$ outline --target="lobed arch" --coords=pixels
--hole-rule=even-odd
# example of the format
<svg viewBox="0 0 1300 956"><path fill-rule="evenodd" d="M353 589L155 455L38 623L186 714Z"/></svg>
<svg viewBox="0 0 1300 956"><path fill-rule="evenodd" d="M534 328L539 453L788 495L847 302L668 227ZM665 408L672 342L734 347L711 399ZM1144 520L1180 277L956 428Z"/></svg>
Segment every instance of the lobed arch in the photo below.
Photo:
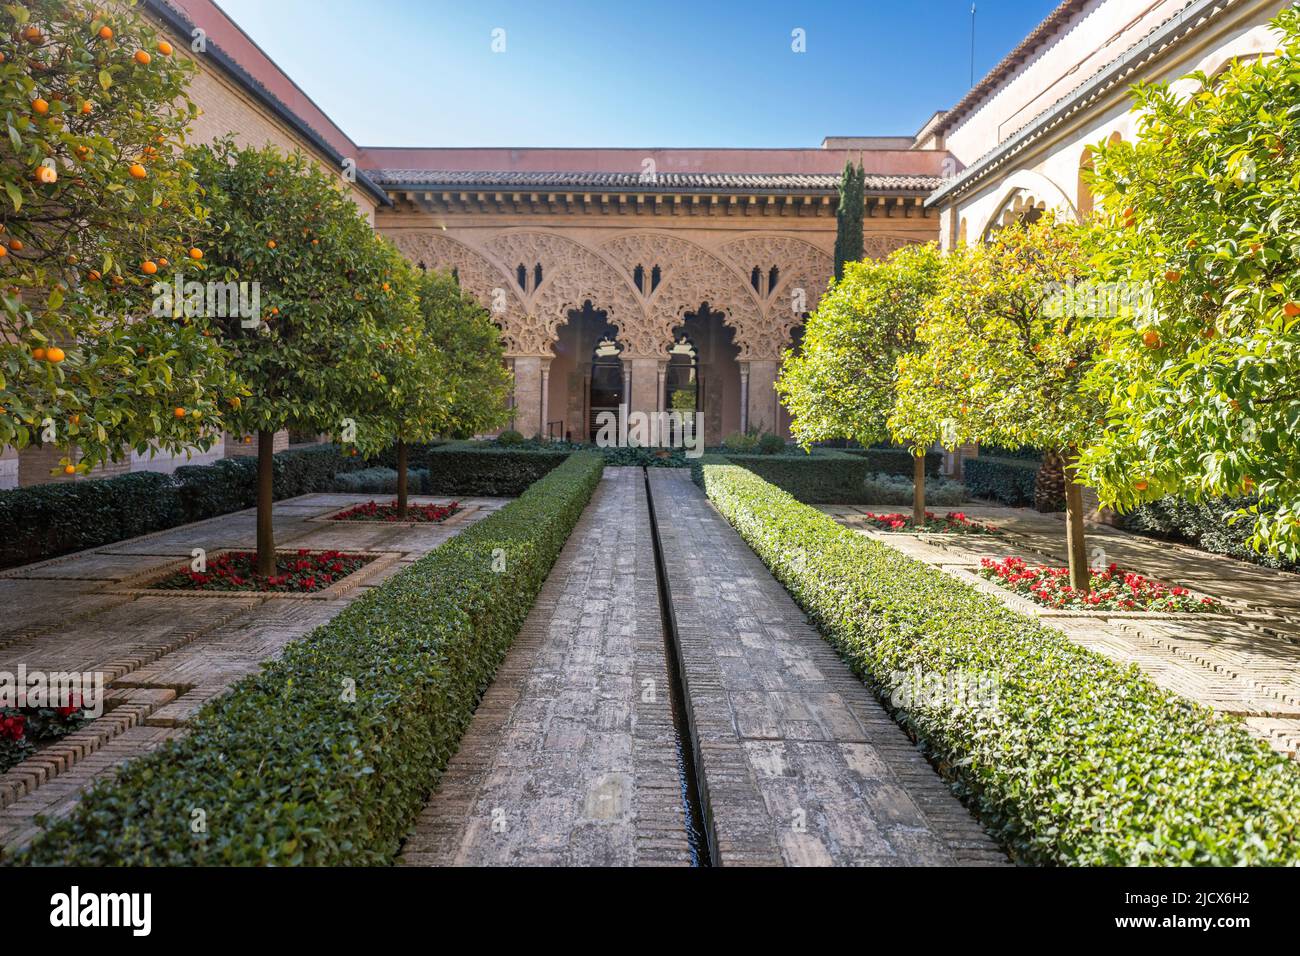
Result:
<svg viewBox="0 0 1300 956"><path fill-rule="evenodd" d="M1078 210L1058 184L1041 173L1029 170L1020 170L1005 179L1002 184L1004 198L994 206L994 211L979 232L985 241L995 232L1002 228L1030 217L1034 218L1050 210L1064 211L1078 220Z"/></svg>

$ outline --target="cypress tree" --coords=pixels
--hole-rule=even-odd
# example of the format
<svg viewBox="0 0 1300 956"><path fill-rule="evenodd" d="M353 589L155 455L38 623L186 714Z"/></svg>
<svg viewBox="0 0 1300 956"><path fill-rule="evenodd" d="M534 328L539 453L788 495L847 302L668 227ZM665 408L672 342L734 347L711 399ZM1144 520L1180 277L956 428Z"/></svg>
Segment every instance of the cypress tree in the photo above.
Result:
<svg viewBox="0 0 1300 956"><path fill-rule="evenodd" d="M837 212L837 233L835 247L835 277L838 282L842 278L844 263L861 260L864 248L863 233L863 210L865 198L865 170L860 161L856 168L847 159L839 188L840 200Z"/></svg>

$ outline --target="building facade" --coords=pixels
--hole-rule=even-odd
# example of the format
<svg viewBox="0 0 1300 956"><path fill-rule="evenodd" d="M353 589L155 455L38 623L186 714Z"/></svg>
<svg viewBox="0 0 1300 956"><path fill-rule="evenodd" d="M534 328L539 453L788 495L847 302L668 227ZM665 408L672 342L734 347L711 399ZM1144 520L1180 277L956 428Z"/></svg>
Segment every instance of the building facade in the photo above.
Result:
<svg viewBox="0 0 1300 956"><path fill-rule="evenodd" d="M817 149L402 149L358 146L211 0L141 0L139 6L199 67L190 94L202 110L192 138L204 142L232 132L241 143L301 151L328 169L346 172L357 208L416 264L449 271L492 312L501 330L514 377L513 428L525 433L586 440L599 411L699 411L710 445L736 430L761 429L788 435L788 418L773 389L784 350L798 344L803 319L815 306L832 272L838 176L846 160L862 161L868 174L864 224L866 255L879 258L904 244L937 240L946 248L980 240L1001 225L1051 209L1082 219L1093 207L1085 180L1091 145L1135 132L1128 91L1136 81L1175 80L1197 69L1213 74L1234 58L1266 55L1277 45L1267 21L1283 7L1281 0L1065 0L952 109L937 112L914 137L830 137ZM210 451L192 456L142 455L96 470L93 478L131 470L171 470L175 465L252 452L246 436L224 435ZM0 488L57 480L49 473L63 450L0 451ZM313 439L284 433L276 443Z"/></svg>

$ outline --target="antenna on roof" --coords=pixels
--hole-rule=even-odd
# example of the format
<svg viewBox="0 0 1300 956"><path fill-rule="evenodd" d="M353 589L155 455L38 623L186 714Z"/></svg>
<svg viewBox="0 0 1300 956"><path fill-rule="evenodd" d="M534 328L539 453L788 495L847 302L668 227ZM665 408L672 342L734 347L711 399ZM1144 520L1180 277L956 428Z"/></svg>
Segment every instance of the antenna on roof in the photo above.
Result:
<svg viewBox="0 0 1300 956"><path fill-rule="evenodd" d="M972 1L971 8L971 38L970 61L970 85L974 87L975 71L975 34L976 4Z"/></svg>

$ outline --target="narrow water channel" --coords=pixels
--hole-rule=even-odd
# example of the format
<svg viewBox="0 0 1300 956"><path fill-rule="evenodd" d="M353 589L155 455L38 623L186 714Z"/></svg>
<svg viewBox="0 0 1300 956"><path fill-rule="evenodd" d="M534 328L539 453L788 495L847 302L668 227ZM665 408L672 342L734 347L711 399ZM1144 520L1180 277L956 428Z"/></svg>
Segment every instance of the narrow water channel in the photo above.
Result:
<svg viewBox="0 0 1300 956"><path fill-rule="evenodd" d="M651 527L658 587L658 598L663 630L676 751L687 837L693 866L707 867L712 865L710 847L697 778L697 763L680 668L678 639L669 586L664 561L648 470L642 468Z"/></svg>

